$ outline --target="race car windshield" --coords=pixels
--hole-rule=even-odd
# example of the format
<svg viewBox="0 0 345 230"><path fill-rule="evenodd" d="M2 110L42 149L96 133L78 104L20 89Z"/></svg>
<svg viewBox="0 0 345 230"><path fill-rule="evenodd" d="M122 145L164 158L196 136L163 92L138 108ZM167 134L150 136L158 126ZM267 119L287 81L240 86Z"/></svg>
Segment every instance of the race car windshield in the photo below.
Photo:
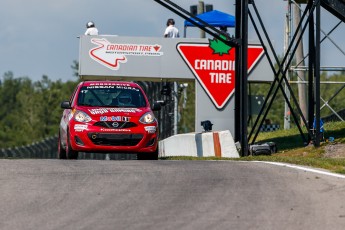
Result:
<svg viewBox="0 0 345 230"><path fill-rule="evenodd" d="M130 108L146 107L146 101L144 96L141 91L137 88L131 87L104 86L100 87L89 86L81 87L78 97L78 106L103 107L132 107Z"/></svg>

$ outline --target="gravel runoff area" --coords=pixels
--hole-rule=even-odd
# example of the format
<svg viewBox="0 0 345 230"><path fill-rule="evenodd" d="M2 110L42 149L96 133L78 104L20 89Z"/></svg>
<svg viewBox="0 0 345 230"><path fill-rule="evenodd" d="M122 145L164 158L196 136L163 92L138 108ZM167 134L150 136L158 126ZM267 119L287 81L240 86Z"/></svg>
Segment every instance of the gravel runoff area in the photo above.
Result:
<svg viewBox="0 0 345 230"><path fill-rule="evenodd" d="M325 147L325 155L323 156L330 158L345 158L345 144L330 144Z"/></svg>

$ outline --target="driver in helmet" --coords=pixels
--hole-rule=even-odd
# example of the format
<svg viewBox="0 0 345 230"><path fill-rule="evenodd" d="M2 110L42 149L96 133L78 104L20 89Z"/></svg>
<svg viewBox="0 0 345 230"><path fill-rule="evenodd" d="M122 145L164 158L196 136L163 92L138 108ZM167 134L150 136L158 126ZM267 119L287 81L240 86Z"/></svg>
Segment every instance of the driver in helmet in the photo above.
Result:
<svg viewBox="0 0 345 230"><path fill-rule="evenodd" d="M94 22L91 21L87 23L86 25L87 31L86 29L85 35L98 35L98 30L95 26Z"/></svg>
<svg viewBox="0 0 345 230"><path fill-rule="evenodd" d="M129 92L125 92L121 94L118 97L118 105L121 106L132 106L134 105L130 103L132 102L132 97L130 93Z"/></svg>

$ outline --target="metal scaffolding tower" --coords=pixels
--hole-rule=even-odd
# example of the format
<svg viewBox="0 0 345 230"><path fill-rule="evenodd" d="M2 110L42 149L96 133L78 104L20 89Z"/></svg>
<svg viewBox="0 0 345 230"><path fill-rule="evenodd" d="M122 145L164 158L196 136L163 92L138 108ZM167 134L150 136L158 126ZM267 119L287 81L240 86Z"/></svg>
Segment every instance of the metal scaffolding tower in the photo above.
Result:
<svg viewBox="0 0 345 230"><path fill-rule="evenodd" d="M248 148L249 143L254 143L266 117L279 90L282 92L288 107L300 133L302 140L306 145L312 141L315 146L320 146L320 45L321 41L320 36L320 23L321 19L320 14L320 9L321 5L337 17L343 20L345 13L344 7L339 10L334 4L340 4L344 6L344 2L340 0L304 0L306 7L301 17L301 20L295 31L302 31L298 34L294 33L286 48L286 52L282 60L279 60L255 3L255 0L236 0L236 29L235 38L230 38L224 39L218 36L220 31L216 28L197 18L171 1L167 0L153 0L155 1L216 38L231 46L236 48L235 110L235 141L241 142L242 156L249 155ZM248 21L251 21L262 46L264 47L265 53L275 77L259 114L256 119L252 128L248 135L248 128L247 119L248 115L247 108L248 103L247 64L248 32ZM309 43L308 68L308 117L304 116L299 105L298 101L291 88L288 76L288 72L298 45L307 31ZM312 132L314 117L316 120L315 132ZM291 107L290 98L296 107L296 108ZM189 18L197 19L200 23L197 23ZM278 69L275 68L274 63L278 64ZM302 126L300 123L300 117L302 121Z"/></svg>

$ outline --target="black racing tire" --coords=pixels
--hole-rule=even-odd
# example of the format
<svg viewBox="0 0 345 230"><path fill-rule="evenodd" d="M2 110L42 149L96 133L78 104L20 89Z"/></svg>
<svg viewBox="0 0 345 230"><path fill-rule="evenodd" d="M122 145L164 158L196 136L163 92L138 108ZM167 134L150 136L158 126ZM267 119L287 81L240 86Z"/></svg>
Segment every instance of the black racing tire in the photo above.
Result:
<svg viewBox="0 0 345 230"><path fill-rule="evenodd" d="M139 153L137 155L137 159L140 160L158 160L158 146L155 152Z"/></svg>
<svg viewBox="0 0 345 230"><path fill-rule="evenodd" d="M60 159L66 159L66 151L63 147L61 141L61 137L59 132L58 141L58 147L57 158Z"/></svg>
<svg viewBox="0 0 345 230"><path fill-rule="evenodd" d="M72 149L70 142L70 136L68 132L67 134L67 138L66 153L67 159L77 159L78 157L78 152Z"/></svg>

